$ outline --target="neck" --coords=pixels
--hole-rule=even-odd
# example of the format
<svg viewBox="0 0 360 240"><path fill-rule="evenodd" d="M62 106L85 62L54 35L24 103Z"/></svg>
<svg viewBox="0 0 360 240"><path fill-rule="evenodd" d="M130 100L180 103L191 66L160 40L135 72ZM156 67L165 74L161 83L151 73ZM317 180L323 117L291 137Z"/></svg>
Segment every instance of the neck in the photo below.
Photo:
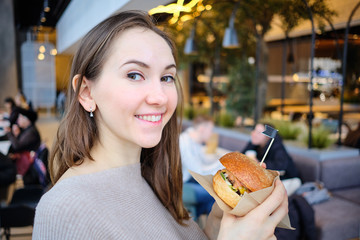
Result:
<svg viewBox="0 0 360 240"><path fill-rule="evenodd" d="M95 161L88 161L96 167L96 169L102 170L119 167L132 164L139 163L140 161L141 147L137 145L124 140L124 141L119 140L119 138L112 135L107 134L105 139L104 135L99 137L100 141L96 142L91 151L91 155Z"/></svg>

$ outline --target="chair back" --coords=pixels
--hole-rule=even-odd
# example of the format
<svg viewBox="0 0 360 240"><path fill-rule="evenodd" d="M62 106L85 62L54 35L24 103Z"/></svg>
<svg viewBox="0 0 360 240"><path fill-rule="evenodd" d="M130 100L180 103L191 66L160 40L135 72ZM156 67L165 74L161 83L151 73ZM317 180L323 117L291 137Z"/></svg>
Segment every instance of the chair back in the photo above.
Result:
<svg viewBox="0 0 360 240"><path fill-rule="evenodd" d="M23 177L25 186L26 185L39 184L46 188L50 182L50 175L48 169L48 157L49 153L48 149L44 143L40 145L40 146L36 152L34 158L33 164L32 164L27 172Z"/></svg>
<svg viewBox="0 0 360 240"><path fill-rule="evenodd" d="M26 187L15 190L15 191L11 200L10 205L24 205L35 208L40 199L44 192L44 191L42 187L37 185L32 185L34 186L26 186Z"/></svg>
<svg viewBox="0 0 360 240"><path fill-rule="evenodd" d="M15 206L9 205L9 206L1 208L0 209L0 227L3 228L21 227L32 226L34 221L35 211L35 209L25 206L21 205L17 205Z"/></svg>
<svg viewBox="0 0 360 240"><path fill-rule="evenodd" d="M35 209L40 199L44 192L43 188L37 185L35 186L28 186L15 190L9 205L4 207L0 206L0 228L4 228L4 234L6 237L6 239L10 239L10 228L17 227L21 227L32 226L34 222Z"/></svg>

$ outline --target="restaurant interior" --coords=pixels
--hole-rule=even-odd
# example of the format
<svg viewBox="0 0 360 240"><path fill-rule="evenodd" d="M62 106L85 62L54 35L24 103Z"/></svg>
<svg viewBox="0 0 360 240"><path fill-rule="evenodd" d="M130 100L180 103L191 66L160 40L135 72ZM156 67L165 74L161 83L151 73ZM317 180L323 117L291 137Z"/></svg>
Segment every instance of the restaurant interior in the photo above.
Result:
<svg viewBox="0 0 360 240"><path fill-rule="evenodd" d="M6 116L5 99L22 94L25 100L38 115L36 123L43 143L50 152L60 122L65 112L65 101L73 56L83 36L93 27L107 17L118 12L132 9L146 11L155 18L159 28L169 33L175 41L178 56L177 73L183 89L184 105L182 120L183 130L192 126L192 122L197 116L208 115L214 120L215 149L207 153L210 157L218 159L225 153L232 151L242 151L251 138L251 132L258 123L268 123L277 129L287 151L299 170L302 183L318 183L329 192L329 199L312 205L317 239L360 239L360 41L360 2L356 0L312 0L270 1L212 0L103 0L0 0L0 85L0 149L3 155L7 155L11 143L5 138ZM8 185L0 185L0 239L31 239L36 204L51 185L23 193L17 191L27 189L18 173L16 181ZM184 203L190 213L194 214L194 196L190 189L184 188L183 197ZM203 228L208 214L204 214L194 220ZM211 143L204 143L205 150Z"/></svg>

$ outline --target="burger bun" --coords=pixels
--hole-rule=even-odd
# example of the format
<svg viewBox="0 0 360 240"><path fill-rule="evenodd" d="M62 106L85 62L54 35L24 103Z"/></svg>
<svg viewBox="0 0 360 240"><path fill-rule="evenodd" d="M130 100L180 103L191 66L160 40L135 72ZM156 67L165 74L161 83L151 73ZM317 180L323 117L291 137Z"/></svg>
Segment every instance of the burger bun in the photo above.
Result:
<svg viewBox="0 0 360 240"><path fill-rule="evenodd" d="M231 189L225 181L220 174L221 170L220 170L214 175L213 180L213 186L214 190L217 194L221 200L222 200L228 205L233 208L237 205L241 198L241 196L239 195Z"/></svg>

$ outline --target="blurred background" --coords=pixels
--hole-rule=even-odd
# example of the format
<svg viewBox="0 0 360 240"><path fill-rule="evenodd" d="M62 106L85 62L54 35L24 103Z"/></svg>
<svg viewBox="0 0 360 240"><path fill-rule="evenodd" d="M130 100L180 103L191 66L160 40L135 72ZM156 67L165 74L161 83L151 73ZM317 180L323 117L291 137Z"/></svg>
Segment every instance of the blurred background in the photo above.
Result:
<svg viewBox="0 0 360 240"><path fill-rule="evenodd" d="M262 1L213 1L209 0L179 1L110 1L102 3L97 1L43 0L1 0L1 58L0 98L15 96L20 90L35 109L51 113L57 112L61 114L61 102L67 87L72 57L82 36L101 20L118 11L130 9L139 9L147 11L157 19L159 27L172 34L178 48L179 76L183 84L185 96L185 117L191 119L195 112L207 112L216 117L218 123L222 125L243 126L252 126L262 118L291 121L304 121L306 125L322 123L329 125L334 138L340 145L349 130L355 128L359 119L360 84L359 61L359 28L360 14L356 7L357 0L268 1L265 5Z"/></svg>
<svg viewBox="0 0 360 240"><path fill-rule="evenodd" d="M250 132L258 122L269 122L277 128L288 149L298 154L312 157L319 162L336 152L342 156L354 156L359 159L360 86L360 2L356 0L255 0L251 1L235 0L101 0L0 0L0 109L2 114L6 112L4 99L14 97L21 93L25 101L39 116L36 123L43 143L51 147L58 124L64 113L66 94L73 56L82 37L99 22L117 12L132 9L143 10L154 16L160 28L172 35L178 49L178 75L184 89L184 126L190 126L197 115L211 115L215 121L215 132L229 136L238 134L248 141ZM356 134L356 143L346 140L350 133ZM9 200L8 196L6 191L1 198ZM31 239L27 236L23 238L18 235L17 239ZM355 219L357 223L360 230L359 219ZM220 146L230 149L229 145Z"/></svg>

